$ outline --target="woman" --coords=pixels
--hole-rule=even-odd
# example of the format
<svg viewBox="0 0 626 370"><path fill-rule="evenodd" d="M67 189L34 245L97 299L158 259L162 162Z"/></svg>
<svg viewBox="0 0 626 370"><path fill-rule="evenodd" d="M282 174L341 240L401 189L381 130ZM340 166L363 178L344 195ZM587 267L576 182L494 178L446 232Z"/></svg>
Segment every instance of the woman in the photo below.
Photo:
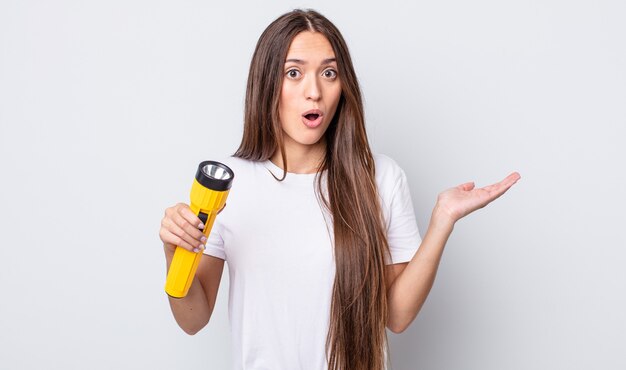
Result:
<svg viewBox="0 0 626 370"><path fill-rule="evenodd" d="M177 245L204 255L187 298L170 300L173 315L182 329L191 335L206 325L213 310L225 259L229 264L229 312L233 341L235 369L332 369L379 370L385 368L387 343L386 328L398 333L406 329L418 313L431 288L444 246L457 220L497 198L520 178L515 172L499 183L478 190L470 182L442 192L439 196L423 241L418 233L405 174L389 157L371 154L365 130L361 93L346 44L333 24L317 12L296 10L277 18L261 35L251 62L247 87L243 139L234 156L224 161L236 174L228 205L217 219L208 241L197 228L200 221L184 203L166 209L160 232L168 268Z"/></svg>

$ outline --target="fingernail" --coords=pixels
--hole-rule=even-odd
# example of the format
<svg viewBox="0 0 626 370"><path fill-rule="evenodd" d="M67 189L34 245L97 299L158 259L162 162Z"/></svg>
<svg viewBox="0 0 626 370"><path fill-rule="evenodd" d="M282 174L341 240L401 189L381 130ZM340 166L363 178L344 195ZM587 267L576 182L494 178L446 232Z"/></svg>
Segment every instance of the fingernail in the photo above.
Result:
<svg viewBox="0 0 626 370"><path fill-rule="evenodd" d="M204 224L202 223L201 222L198 226L199 229L204 229Z"/></svg>
<svg viewBox="0 0 626 370"><path fill-rule="evenodd" d="M195 248L194 247L193 252L197 253L201 251L197 248Z"/></svg>
<svg viewBox="0 0 626 370"><path fill-rule="evenodd" d="M205 236L202 236L200 240L201 240L202 243L205 243L207 239Z"/></svg>

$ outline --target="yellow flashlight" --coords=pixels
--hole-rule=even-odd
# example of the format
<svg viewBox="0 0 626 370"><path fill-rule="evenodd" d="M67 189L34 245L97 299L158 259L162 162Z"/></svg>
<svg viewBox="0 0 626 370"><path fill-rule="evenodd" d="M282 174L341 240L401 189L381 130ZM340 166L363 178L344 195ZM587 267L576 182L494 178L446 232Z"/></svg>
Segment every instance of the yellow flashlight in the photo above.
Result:
<svg viewBox="0 0 626 370"><path fill-rule="evenodd" d="M190 208L202 221L204 225L203 233L208 238L217 214L224 206L234 177L233 171L227 166L221 163L213 161L202 161L199 166L190 192ZM202 253L193 253L177 245L167 276L165 290L168 295L175 298L182 298L186 296L194 278Z"/></svg>

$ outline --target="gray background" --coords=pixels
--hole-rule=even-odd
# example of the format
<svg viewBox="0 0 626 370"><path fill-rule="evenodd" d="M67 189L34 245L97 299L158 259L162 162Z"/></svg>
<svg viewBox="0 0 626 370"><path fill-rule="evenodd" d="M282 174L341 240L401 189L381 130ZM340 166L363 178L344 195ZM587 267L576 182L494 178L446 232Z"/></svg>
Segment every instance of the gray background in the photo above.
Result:
<svg viewBox="0 0 626 370"><path fill-rule="evenodd" d="M365 96L369 134L375 151L394 157L408 173L418 222L423 236L438 192L471 179L483 187L517 169L523 179L502 198L458 223L447 246L433 291L415 322L401 335L389 333L394 369L626 369L626 281L625 222L624 127L626 120L626 7L622 1L386 1L384 6L356 1L211 3L204 1L0 1L0 223L2 243L0 250L0 369L228 369L231 363L227 311L228 275L225 271L214 316L208 326L195 337L184 335L171 316L163 290L165 270L158 229L165 207L187 199L197 162L231 154L239 144L247 67L258 36L275 17L295 7L315 7L340 27L350 47Z"/></svg>

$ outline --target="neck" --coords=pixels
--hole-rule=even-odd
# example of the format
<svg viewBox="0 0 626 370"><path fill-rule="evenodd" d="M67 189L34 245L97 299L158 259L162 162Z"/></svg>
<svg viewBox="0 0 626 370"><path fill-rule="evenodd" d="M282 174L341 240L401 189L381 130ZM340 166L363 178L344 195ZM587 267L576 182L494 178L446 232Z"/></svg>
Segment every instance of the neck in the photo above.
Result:
<svg viewBox="0 0 626 370"><path fill-rule="evenodd" d="M287 172L299 174L309 174L318 172L319 166L325 156L326 144L325 139L323 138L315 145L309 145L305 146L299 145L290 145L291 143L285 142L285 151L287 162ZM276 150L270 159L274 164L283 169L285 168L280 150Z"/></svg>

